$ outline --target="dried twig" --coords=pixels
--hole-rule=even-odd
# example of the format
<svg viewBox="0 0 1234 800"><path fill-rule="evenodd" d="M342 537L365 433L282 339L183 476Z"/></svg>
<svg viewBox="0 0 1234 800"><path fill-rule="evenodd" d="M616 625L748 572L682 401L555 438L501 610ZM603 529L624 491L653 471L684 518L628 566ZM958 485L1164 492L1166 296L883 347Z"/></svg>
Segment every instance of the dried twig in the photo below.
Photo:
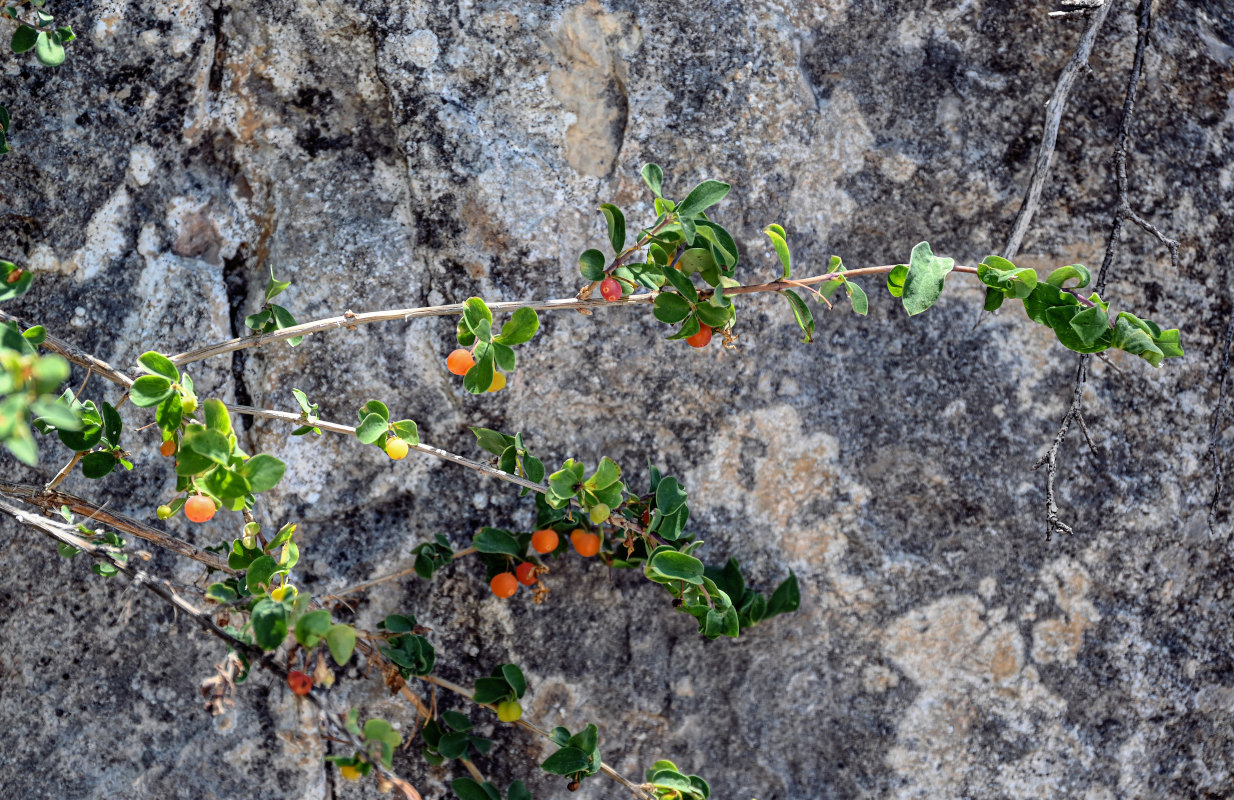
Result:
<svg viewBox="0 0 1234 800"><path fill-rule="evenodd" d="M1029 185L1003 252L1003 257L1011 261L1018 252L1034 215L1038 208L1055 147L1059 128L1069 92L1079 74L1086 66L1098 33L1114 3L1110 0L1099 7L1093 13L1072 57L1060 74L1052 96L1046 105L1046 121Z"/></svg>
<svg viewBox="0 0 1234 800"><path fill-rule="evenodd" d="M1113 223L1108 240L1104 259L1093 290L1099 293L1103 290L1117 247L1123 219L1130 218L1143 226L1148 225L1132 212L1127 200L1126 159L1127 143L1132 122L1136 92L1140 78L1144 55L1151 29L1151 0L1140 0L1136 50L1126 92L1114 154L1117 178L1117 196ZM1070 404L1052 444L1033 466L1034 470L1044 465L1046 469L1046 505L1047 539L1056 531L1072 533L1073 529L1059 520L1055 492L1059 451L1073 421L1078 421L1094 455L1098 455L1082 419L1081 400L1083 386L1088 376L1089 354L1079 355ZM1149 226L1154 233L1169 246L1172 260L1176 269L1178 243L1168 239Z"/></svg>
<svg viewBox="0 0 1234 800"><path fill-rule="evenodd" d="M109 511L89 501L61 491L47 490L40 486L0 482L0 493L48 511L57 511L64 505L72 512L84 515L103 524L145 540L174 553L197 561L212 569L232 574L237 574L223 558L124 515Z"/></svg>

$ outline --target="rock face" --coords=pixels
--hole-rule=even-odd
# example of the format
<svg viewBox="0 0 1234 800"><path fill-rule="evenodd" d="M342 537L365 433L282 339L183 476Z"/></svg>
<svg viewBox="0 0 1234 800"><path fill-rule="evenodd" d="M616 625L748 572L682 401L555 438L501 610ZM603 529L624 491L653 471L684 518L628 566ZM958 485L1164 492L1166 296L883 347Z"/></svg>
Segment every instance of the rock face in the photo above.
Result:
<svg viewBox="0 0 1234 800"><path fill-rule="evenodd" d="M520 431L545 461L614 457L641 488L648 458L684 480L707 561L736 556L761 590L797 572L803 607L731 640L704 642L657 586L574 557L554 566L547 604L493 599L477 564L462 560L433 581L387 583L356 600L355 621L369 627L390 611L411 612L432 629L442 676L465 682L507 659L523 665L531 685L526 715L544 726L599 724L604 759L633 779L659 757L705 776L721 798L1210 798L1234 796L1234 643L1229 498L1218 504L1215 538L1205 524L1215 478L1208 448L1230 301L1234 180L1234 26L1225 3L1161 6L1145 61L1128 161L1132 206L1183 242L1178 265L1142 230L1125 228L1105 297L1182 332L1187 355L1156 371L1132 357L1093 363L1083 405L1098 457L1073 432L1062 457L1060 506L1076 535L1045 540L1043 477L1030 471L1068 405L1076 358L1011 306L974 328L982 293L958 275L934 310L912 319L870 279L871 314L821 313L817 341L804 346L781 298L753 295L740 303L736 351L669 343L646 307L548 315L505 392L473 398L440 366L454 339L450 318L366 327L207 360L192 372L204 394L288 410L299 387L342 423L371 396L418 420L427 443L480 458L467 425ZM295 284L284 297L299 319L457 301L569 297L580 287L575 258L604 239L599 203L617 202L636 225L652 213L637 171L646 160L663 164L671 197L710 177L736 187L713 215L738 237L744 282L767 280L780 270L760 228L774 221L786 226L800 275L813 274L836 252L852 267L900 262L921 239L964 264L1001 250L1028 181L1052 84L1083 30L1083 18L1048 18L1045 5L810 2L374 2L49 2L81 35L56 70L8 53L1 64L15 152L1 159L0 254L39 271L34 291L8 308L120 366L147 349L171 352L240 334L272 270ZM0 600L0 774L11 797L365 797L374 786L340 782L306 709L267 675L240 686L231 712L212 719L196 693L223 649L120 580L105 581L6 520ZM284 458L290 473L259 511L264 522L300 521L306 556L297 578L316 595L409 566L409 548L441 531L461 546L480 525L527 529L535 510L503 484L415 454L398 465L344 437L289 438L283 424L245 422L244 447ZM1044 200L1018 260L1021 266L1100 265L1116 196L1111 155L1135 43L1135 4L1114 7L1066 111ZM95 483L74 476L66 488L148 521L173 482L140 409L125 408L137 470ZM524 778L537 798L563 796L563 784L537 770L550 747L471 711L498 746L477 765L499 785ZM339 703L412 725L413 711L354 668L340 681ZM427 797L441 797L462 768L426 766L414 745L395 765ZM204 546L237 536L235 514L169 529ZM45 481L65 455L49 445L38 471L0 457L3 474ZM184 583L201 570L156 552L147 569ZM597 777L578 796L620 798L621 787ZM95 378L86 395L116 402L118 391ZM1228 421L1215 452L1230 457Z"/></svg>

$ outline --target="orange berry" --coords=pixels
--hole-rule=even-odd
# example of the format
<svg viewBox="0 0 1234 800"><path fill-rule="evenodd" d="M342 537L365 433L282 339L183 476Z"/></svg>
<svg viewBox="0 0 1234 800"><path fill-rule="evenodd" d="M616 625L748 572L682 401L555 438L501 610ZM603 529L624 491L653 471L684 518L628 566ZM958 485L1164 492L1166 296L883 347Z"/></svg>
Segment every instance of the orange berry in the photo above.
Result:
<svg viewBox="0 0 1234 800"><path fill-rule="evenodd" d="M530 586L536 583L538 580L535 569L535 565L530 562L522 562L516 569L515 574L518 581L526 586Z"/></svg>
<svg viewBox="0 0 1234 800"><path fill-rule="evenodd" d="M313 679L305 673L297 670L293 670L288 673L287 682L289 687L296 695L303 696L308 694L311 690L313 686Z"/></svg>
<svg viewBox="0 0 1234 800"><path fill-rule="evenodd" d="M550 529L543 529L533 532L531 539L531 545L538 553L545 554L552 552L557 549L559 542L559 538L557 533Z"/></svg>
<svg viewBox="0 0 1234 800"><path fill-rule="evenodd" d="M184 506L185 515L191 522L202 523L208 521L214 516L216 509L213 501L206 497L201 495L195 495L187 500Z"/></svg>
<svg viewBox="0 0 1234 800"><path fill-rule="evenodd" d="M596 555L600 551L601 540L598 535L579 529L575 529L571 534L571 543L579 554L584 557L591 557Z"/></svg>
<svg viewBox="0 0 1234 800"><path fill-rule="evenodd" d="M176 442L173 439L169 439L160 445L160 452L162 456L169 457L175 454L177 450Z"/></svg>
<svg viewBox="0 0 1234 800"><path fill-rule="evenodd" d="M620 300L623 294L621 286L616 279L609 277L601 281L600 290L601 294L605 300L610 301Z"/></svg>
<svg viewBox="0 0 1234 800"><path fill-rule="evenodd" d="M508 572L503 572L493 577L490 583L491 591L498 597L504 599L508 598L514 595L518 587L518 581L514 575Z"/></svg>
<svg viewBox="0 0 1234 800"><path fill-rule="evenodd" d="M450 353L446 361L448 371L456 375L465 375L475 363L473 356L467 349L459 348Z"/></svg>
<svg viewBox="0 0 1234 800"><path fill-rule="evenodd" d="M707 346L712 338L713 329L705 325L701 325L698 333L686 338L686 342L693 347L700 348Z"/></svg>

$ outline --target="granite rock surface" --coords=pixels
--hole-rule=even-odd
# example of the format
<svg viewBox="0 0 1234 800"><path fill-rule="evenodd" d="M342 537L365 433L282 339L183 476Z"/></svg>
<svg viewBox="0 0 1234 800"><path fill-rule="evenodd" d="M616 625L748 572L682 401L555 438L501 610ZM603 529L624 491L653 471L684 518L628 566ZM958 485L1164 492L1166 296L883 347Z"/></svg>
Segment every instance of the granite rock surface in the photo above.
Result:
<svg viewBox="0 0 1234 800"><path fill-rule="evenodd" d="M871 314L820 313L817 342L803 345L783 299L759 294L741 302L736 350L684 348L644 308L548 314L505 392L474 398L440 367L455 330L448 318L370 326L211 359L192 371L202 393L287 410L298 387L344 424L372 396L419 422L425 442L479 458L468 425L520 431L546 460L615 458L639 486L649 459L684 481L708 561L737 556L755 586L767 591L794 570L802 584L800 612L711 643L646 580L574 558L554 567L546 604L493 599L476 564L460 563L434 580L383 584L354 604L360 625L401 609L433 628L441 675L464 682L504 660L522 664L531 683L526 715L545 726L599 724L604 759L632 778L660 757L705 776L720 798L1185 798L1234 796L1234 569L1229 498L1217 505L1215 537L1205 522L1215 480L1208 452L1231 288L1234 181L1234 26L1227 3L1158 4L1130 141L1130 202L1183 244L1178 262L1134 226L1124 231L1105 297L1182 332L1187 355L1156 371L1134 357L1095 362L1082 399L1097 456L1073 433L1062 458L1060 507L1076 534L1045 540L1043 476L1030 470L1068 406L1076 358L1011 305L976 326L981 290L959 275L930 313L912 319L870 279ZM462 301L569 297L578 290L577 253L604 242L600 202L617 202L634 221L652 213L637 170L647 160L663 165L670 197L709 177L736 187L714 214L737 238L747 283L779 272L761 228L784 224L802 276L839 253L851 267L902 262L919 240L965 264L1002 249L1031 173L1047 99L1085 24L1028 3L714 2L417 0L49 1L80 34L61 68L9 53L0 62L15 151L0 161L0 255L38 270L37 286L10 309L122 367L148 348L170 353L240 334L272 270L295 283L284 297L299 319ZM121 580L102 581L25 529L3 521L0 591L0 785L22 798L349 798L375 795L372 783L345 784L321 760L337 746L312 735L311 718L284 686L261 674L240 688L230 713L211 718L196 692L223 648ZM301 522L304 587L319 594L409 566L409 548L439 532L462 544L481 525L527 529L535 509L502 484L415 454L399 465L342 437L290 438L281 423L246 421L243 445L285 459L289 475L260 510L266 523ZM1066 111L1043 202L1017 261L1023 266L1100 265L1116 196L1111 157L1135 45L1135 4L1116 2ZM66 488L148 521L173 481L152 437L132 436L137 469L97 483L71 477ZM537 798L566 796L564 784L537 771L549 747L472 712L498 744L478 765L500 785L524 778ZM411 711L354 668L340 682L340 701L411 726ZM462 769L427 767L414 745L395 765L427 797L443 797ZM200 527L172 521L170 531L205 546L237 535L233 514ZM33 482L53 474L64 454L48 447L37 471L0 456L0 472ZM146 568L179 582L197 581L201 569L156 551ZM577 796L620 798L621 788L596 778ZM1229 459L1231 433L1222 423L1215 452ZM89 389L114 402L119 393L96 378ZM150 420L126 408L131 430Z"/></svg>

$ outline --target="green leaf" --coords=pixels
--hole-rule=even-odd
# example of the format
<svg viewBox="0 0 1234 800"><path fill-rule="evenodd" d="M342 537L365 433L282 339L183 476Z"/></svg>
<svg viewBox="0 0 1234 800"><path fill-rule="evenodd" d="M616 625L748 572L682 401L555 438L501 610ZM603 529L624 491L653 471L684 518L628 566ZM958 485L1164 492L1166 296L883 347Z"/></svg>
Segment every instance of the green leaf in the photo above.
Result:
<svg viewBox="0 0 1234 800"><path fill-rule="evenodd" d="M815 328L815 324L812 312L798 294L792 289L780 290L780 294L788 300L796 321L799 326L805 334L804 343L812 342Z"/></svg>
<svg viewBox="0 0 1234 800"><path fill-rule="evenodd" d="M685 503L688 498L687 493L676 478L671 476L665 476L660 480L656 490L656 508L661 514L668 515L673 513Z"/></svg>
<svg viewBox="0 0 1234 800"><path fill-rule="evenodd" d="M491 348L485 349L481 356L479 347L476 351L476 362L467 372L464 377L464 389L473 394L481 394L487 391L492 384L495 367L495 354Z"/></svg>
<svg viewBox="0 0 1234 800"><path fill-rule="evenodd" d="M420 438L418 432L418 424L414 421L409 419L407 420L400 420L391 424L391 428L394 430L395 435L406 442L410 445L414 446L420 444Z"/></svg>
<svg viewBox="0 0 1234 800"><path fill-rule="evenodd" d="M771 224L763 231L771 240L781 263L783 270L782 279L786 279L790 278L791 272L791 254L786 241L786 237L784 229L780 226L776 224Z"/></svg>
<svg viewBox="0 0 1234 800"><path fill-rule="evenodd" d="M82 474L88 479L100 479L113 471L117 464L117 458L109 451L89 452L81 459Z"/></svg>
<svg viewBox="0 0 1234 800"><path fill-rule="evenodd" d="M296 320L286 308L272 303L269 308L272 313L275 324L275 330L280 330L293 327L298 324ZM294 347L298 345L303 341L304 336L294 336L287 339L289 346Z"/></svg>
<svg viewBox="0 0 1234 800"><path fill-rule="evenodd" d="M507 800L532 800L532 796L530 792L521 781L516 780L511 783L507 790Z"/></svg>
<svg viewBox="0 0 1234 800"><path fill-rule="evenodd" d="M519 545L518 541L513 535L506 531L487 527L483 527L473 538L472 546L480 553L501 554L515 556L521 556L525 548Z"/></svg>
<svg viewBox="0 0 1234 800"><path fill-rule="evenodd" d="M504 663L499 666L502 675L506 681L514 690L517 697L522 698L526 691L526 680L521 670L517 665L510 663Z"/></svg>
<svg viewBox="0 0 1234 800"><path fill-rule="evenodd" d="M795 611L800 607L800 592L795 574L790 571L790 576L775 589L768 603L766 613L767 618L779 614Z"/></svg>
<svg viewBox="0 0 1234 800"><path fill-rule="evenodd" d="M292 281L280 281L275 279L272 267L270 273L270 277L265 288L265 301L268 302L291 286Z"/></svg>
<svg viewBox="0 0 1234 800"><path fill-rule="evenodd" d="M378 414L369 412L357 427L356 434L357 439L365 444L376 444L379 439L383 439L388 430L388 421Z"/></svg>
<svg viewBox="0 0 1234 800"><path fill-rule="evenodd" d="M460 800L493 800L492 796L478 783L472 779L463 777L456 779L451 782L451 789Z"/></svg>
<svg viewBox="0 0 1234 800"><path fill-rule="evenodd" d="M204 420L208 429L216 431L225 436L231 435L233 429L228 410L222 402L214 398L209 398L202 404Z"/></svg>
<svg viewBox="0 0 1234 800"><path fill-rule="evenodd" d="M657 582L680 581L696 585L701 585L705 570L705 566L699 559L681 552L666 548L655 553L647 563L646 571L649 578Z"/></svg>
<svg viewBox="0 0 1234 800"><path fill-rule="evenodd" d="M687 275L676 269L666 269L665 276L672 285L684 298L693 303L698 301L697 291L693 283Z"/></svg>
<svg viewBox="0 0 1234 800"><path fill-rule="evenodd" d="M590 766L590 756L585 752L575 747L567 746L561 748L546 759L541 765L542 769L551 774L566 776L588 771Z"/></svg>
<svg viewBox="0 0 1234 800"><path fill-rule="evenodd" d="M286 638L288 631L288 610L286 606L269 598L262 598L254 607L251 613L251 623L256 644L266 650L276 650Z"/></svg>
<svg viewBox="0 0 1234 800"><path fill-rule="evenodd" d="M494 430L476 427L472 427L471 430L476 437L480 447L493 454L500 456L504 451L513 441L513 437L509 437Z"/></svg>
<svg viewBox="0 0 1234 800"><path fill-rule="evenodd" d="M1008 296L1017 299L1023 299L1033 291L1038 281L1035 270L1027 268L1017 268L1009 261L999 256L989 255L978 266L978 276L982 283L989 287L1000 289Z"/></svg>
<svg viewBox="0 0 1234 800"><path fill-rule="evenodd" d="M276 574L286 571L274 558L268 555L262 555L251 562L247 567L246 580L246 586L251 594L260 594L264 591L263 586L270 587L272 579Z"/></svg>
<svg viewBox="0 0 1234 800"><path fill-rule="evenodd" d="M101 408L101 416L104 424L105 432L105 437L112 447L118 447L123 429L123 422L117 410L110 404L104 401Z"/></svg>
<svg viewBox="0 0 1234 800"><path fill-rule="evenodd" d="M579 258L579 267L581 276L588 281L602 281L605 277L605 267L606 261L602 252L596 249L587 249Z"/></svg>
<svg viewBox="0 0 1234 800"><path fill-rule="evenodd" d="M226 583L220 582L214 582L207 587L205 595L207 598L216 602L225 604L234 602L240 597L234 588Z"/></svg>
<svg viewBox="0 0 1234 800"><path fill-rule="evenodd" d="M156 405L172 394L172 381L161 375L138 376L130 388L130 399L136 407L148 407Z"/></svg>
<svg viewBox="0 0 1234 800"><path fill-rule="evenodd" d="M711 251L706 248L697 247L685 250L677 261L676 270L680 270L683 275L689 275L695 272L705 273L715 271L717 266Z"/></svg>
<svg viewBox="0 0 1234 800"><path fill-rule="evenodd" d="M888 273L887 280L887 288L890 294L895 297L901 297L903 293L905 281L909 268L905 265L897 265Z"/></svg>
<svg viewBox="0 0 1234 800"><path fill-rule="evenodd" d="M1066 281L1074 279L1078 282L1071 288L1080 289L1087 287L1091 280L1091 273L1084 265L1076 264L1060 267L1051 272L1046 281L1050 286L1062 289Z"/></svg>
<svg viewBox="0 0 1234 800"><path fill-rule="evenodd" d="M39 33L35 28L25 25L20 25L14 32L11 41L11 50L16 54L24 53L35 47Z"/></svg>
<svg viewBox="0 0 1234 800"><path fill-rule="evenodd" d="M179 381L180 373L177 367L166 357L159 353L149 350L138 357L139 364L153 374L163 376L174 382Z"/></svg>
<svg viewBox="0 0 1234 800"><path fill-rule="evenodd" d="M694 308L701 322L714 329L718 329L723 328L727 324L733 313L733 308L731 305L725 306L717 306L710 303L703 303Z"/></svg>
<svg viewBox="0 0 1234 800"><path fill-rule="evenodd" d="M53 67L61 65L65 59L65 51L62 45L62 38L59 32L44 32L40 31L37 36L35 47L36 59L45 66Z"/></svg>
<svg viewBox="0 0 1234 800"><path fill-rule="evenodd" d="M182 439L180 450L181 461L187 450L217 464L225 466L229 464L232 450L232 446L228 437L214 430L206 429L191 430Z"/></svg>
<svg viewBox="0 0 1234 800"><path fill-rule="evenodd" d="M696 221L699 233L707 238L714 254L718 256L718 260L727 269L734 267L738 260L738 253L735 241L726 229L716 223L700 219Z"/></svg>
<svg viewBox="0 0 1234 800"><path fill-rule="evenodd" d="M5 132L9 131L11 119L10 114L5 106L0 105L0 132Z"/></svg>
<svg viewBox="0 0 1234 800"><path fill-rule="evenodd" d="M501 332L498 336L494 337L494 341L500 344L511 346L522 344L533 338L539 329L539 319L535 310L528 308L520 308L513 313L511 317L502 327Z"/></svg>
<svg viewBox="0 0 1234 800"><path fill-rule="evenodd" d="M256 494L267 491L277 485L285 473L286 466L283 461L269 454L257 454L246 461L235 470L242 476L248 480L251 492Z"/></svg>
<svg viewBox="0 0 1234 800"><path fill-rule="evenodd" d="M652 163L647 163L642 168L641 175L646 184L657 198L662 197L662 193L663 171L659 165Z"/></svg>
<svg viewBox="0 0 1234 800"><path fill-rule="evenodd" d="M32 404L31 409L38 418L60 431L79 431L83 429L83 424L78 414L62 399L39 398ZM104 404L105 409L110 408L109 404ZM115 413L113 408L111 413Z"/></svg>
<svg viewBox="0 0 1234 800"><path fill-rule="evenodd" d="M56 32L60 35L62 43L66 44L76 39L75 33L72 30L71 26L63 26L56 28Z"/></svg>
<svg viewBox="0 0 1234 800"><path fill-rule="evenodd" d="M624 215L618 207L612 204L603 204L601 208L607 223L609 240L615 253L619 253L625 248L626 228Z"/></svg>
<svg viewBox="0 0 1234 800"><path fill-rule="evenodd" d="M1069 321L1070 326L1085 346L1091 345L1102 336L1110 331L1108 313L1098 305L1078 312Z"/></svg>
<svg viewBox="0 0 1234 800"><path fill-rule="evenodd" d="M1006 297L1006 293L999 289L992 287L987 287L985 292L984 311L991 312L997 310L1002 304Z"/></svg>
<svg viewBox="0 0 1234 800"><path fill-rule="evenodd" d="M712 180L706 180L694 187L677 208L677 212L680 217L689 218L694 216L722 200L728 193L730 189L729 184Z"/></svg>
<svg viewBox="0 0 1234 800"><path fill-rule="evenodd" d="M476 703L485 704L493 704L509 698L513 692L504 677L485 677L476 679L473 699Z"/></svg>
<svg viewBox="0 0 1234 800"><path fill-rule="evenodd" d="M618 481L621 474L621 470L619 466L605 455L601 460L594 475L587 481L587 485L594 490L605 489Z"/></svg>
<svg viewBox="0 0 1234 800"><path fill-rule="evenodd" d="M294 635L299 644L310 650L316 647L326 635L331 625L330 612L324 609L320 609L305 613L299 617L294 626Z"/></svg>
<svg viewBox="0 0 1234 800"><path fill-rule="evenodd" d="M867 315L868 311L868 297L862 288L858 285L850 281L846 280L844 284L854 312L859 315Z"/></svg>
<svg viewBox="0 0 1234 800"><path fill-rule="evenodd" d="M936 302L942 291L946 274L952 270L954 259L934 257L928 242L921 242L913 248L907 274L904 279L902 303L910 316L922 313Z"/></svg>
<svg viewBox="0 0 1234 800"><path fill-rule="evenodd" d="M351 626L339 623L333 625L326 631L326 641L332 657L336 664L343 667L348 662L354 650L356 641L356 630Z"/></svg>
<svg viewBox="0 0 1234 800"><path fill-rule="evenodd" d="M246 316L244 323L245 326L255 331L267 332L266 324L271 322L273 318L273 313L268 309ZM273 330L272 326L269 330Z"/></svg>
<svg viewBox="0 0 1234 800"><path fill-rule="evenodd" d="M657 320L671 325L682 321L690 314L692 307L689 302L679 295L672 293L661 293L656 296L653 305L653 314Z"/></svg>

